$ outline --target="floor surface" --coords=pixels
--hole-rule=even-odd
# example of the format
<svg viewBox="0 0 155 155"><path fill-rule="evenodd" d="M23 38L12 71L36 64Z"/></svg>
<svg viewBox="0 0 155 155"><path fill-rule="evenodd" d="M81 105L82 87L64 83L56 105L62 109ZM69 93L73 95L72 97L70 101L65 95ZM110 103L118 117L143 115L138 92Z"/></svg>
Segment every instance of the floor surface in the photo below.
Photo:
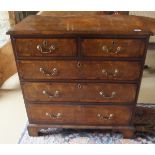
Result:
<svg viewBox="0 0 155 155"><path fill-rule="evenodd" d="M0 47L2 47L9 39L9 35L6 35L6 31L10 28L9 17L9 15L7 11L0 11Z"/></svg>
<svg viewBox="0 0 155 155"><path fill-rule="evenodd" d="M9 91L11 90L0 91L0 143L18 143L19 138L21 135L21 134L23 131L25 124L27 121L27 120L23 99L20 88L16 90Z"/></svg>

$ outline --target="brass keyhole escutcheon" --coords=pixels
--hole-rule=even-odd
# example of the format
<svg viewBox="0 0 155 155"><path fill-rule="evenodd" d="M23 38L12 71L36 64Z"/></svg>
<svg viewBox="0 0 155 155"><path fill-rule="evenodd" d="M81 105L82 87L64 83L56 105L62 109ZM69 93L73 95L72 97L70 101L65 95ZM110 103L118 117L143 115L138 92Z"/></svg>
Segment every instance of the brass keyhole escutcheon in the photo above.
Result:
<svg viewBox="0 0 155 155"><path fill-rule="evenodd" d="M80 89L82 88L81 84L77 84L77 88Z"/></svg>
<svg viewBox="0 0 155 155"><path fill-rule="evenodd" d="M79 69L82 65L78 60L77 65L77 66Z"/></svg>

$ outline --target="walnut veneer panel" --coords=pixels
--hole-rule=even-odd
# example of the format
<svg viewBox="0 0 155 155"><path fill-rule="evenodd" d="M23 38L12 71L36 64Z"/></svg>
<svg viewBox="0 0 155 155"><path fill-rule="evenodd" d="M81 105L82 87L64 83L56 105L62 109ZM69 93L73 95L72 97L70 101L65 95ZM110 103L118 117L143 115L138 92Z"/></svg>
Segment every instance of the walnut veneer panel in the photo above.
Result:
<svg viewBox="0 0 155 155"><path fill-rule="evenodd" d="M138 80L140 75L141 66L140 62L119 61L93 61L95 60L89 61L82 61L84 60L74 61L70 60L68 61L60 60L54 61L56 60L48 61L43 60L41 61L29 61L25 60L27 61L18 61L19 69L19 71L18 69L20 75L23 80L51 80L76 79L88 79L109 80Z"/></svg>
<svg viewBox="0 0 155 155"><path fill-rule="evenodd" d="M113 106L83 106L63 105L44 105L38 104L40 105L35 105L31 104L30 106L29 104L27 109L30 117L31 123L37 123L42 124L40 123L51 124L67 124L92 125L128 125L131 118L132 111L131 107Z"/></svg>
<svg viewBox="0 0 155 155"><path fill-rule="evenodd" d="M8 34L17 35L41 35L66 34L100 34L109 35L107 34L116 35L124 35L128 34L133 35L139 34L137 35L144 34L151 34L155 33L155 28L154 30L155 23L155 19L143 17L125 15L117 16L106 15L102 16L95 15L90 17L86 16L72 17L60 17L38 16L33 15L26 18L20 23L13 28L8 31Z"/></svg>
<svg viewBox="0 0 155 155"><path fill-rule="evenodd" d="M84 39L82 42L82 50L83 56L96 56L113 57L139 57L143 56L144 52L145 42L145 40L135 39Z"/></svg>
<svg viewBox="0 0 155 155"><path fill-rule="evenodd" d="M58 56L76 56L76 40L74 39L16 39L16 45L17 55L20 56L39 56Z"/></svg>
<svg viewBox="0 0 155 155"><path fill-rule="evenodd" d="M68 101L77 102L99 102L104 103L111 102L115 103L120 102L120 103L127 102L134 102L136 93L137 86L133 84L121 84L101 83L51 83L38 83L34 82L32 83L24 83L22 86L25 97L26 100L31 101L60 101L64 102Z"/></svg>

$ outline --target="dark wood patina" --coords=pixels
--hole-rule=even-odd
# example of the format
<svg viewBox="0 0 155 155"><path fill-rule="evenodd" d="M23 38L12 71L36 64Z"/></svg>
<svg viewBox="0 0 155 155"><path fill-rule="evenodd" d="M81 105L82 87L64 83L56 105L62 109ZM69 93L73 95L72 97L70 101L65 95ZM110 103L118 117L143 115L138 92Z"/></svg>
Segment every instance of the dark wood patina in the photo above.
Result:
<svg viewBox="0 0 155 155"><path fill-rule="evenodd" d="M30 16L25 19L8 32L11 36L12 43L21 84L29 120L28 131L31 136L37 136L40 129L49 127L70 128L81 128L110 129L120 131L124 134L124 137L129 138L133 136L135 129L140 130L139 126L143 124L144 120L148 118L142 119L144 117L139 113L146 111L142 108L138 112L136 107L147 49L149 37L155 33L155 20L150 18L131 16L111 16L107 15L103 16L92 15L87 17L86 16L62 17L34 16Z"/></svg>

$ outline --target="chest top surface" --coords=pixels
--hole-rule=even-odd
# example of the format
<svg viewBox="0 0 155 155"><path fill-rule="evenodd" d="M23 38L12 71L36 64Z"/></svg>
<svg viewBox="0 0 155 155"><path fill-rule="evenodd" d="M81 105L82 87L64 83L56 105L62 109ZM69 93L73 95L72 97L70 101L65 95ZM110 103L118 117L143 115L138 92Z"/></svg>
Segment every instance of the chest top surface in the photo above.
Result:
<svg viewBox="0 0 155 155"><path fill-rule="evenodd" d="M133 16L123 15L119 16L105 15L104 16L100 15L85 16L63 17L53 17L47 16L31 15L33 16L29 16L19 23L14 27L7 32L8 34L15 35L51 35L56 34L60 35L67 34L90 34L121 35L136 35L155 34L155 19L145 17Z"/></svg>

